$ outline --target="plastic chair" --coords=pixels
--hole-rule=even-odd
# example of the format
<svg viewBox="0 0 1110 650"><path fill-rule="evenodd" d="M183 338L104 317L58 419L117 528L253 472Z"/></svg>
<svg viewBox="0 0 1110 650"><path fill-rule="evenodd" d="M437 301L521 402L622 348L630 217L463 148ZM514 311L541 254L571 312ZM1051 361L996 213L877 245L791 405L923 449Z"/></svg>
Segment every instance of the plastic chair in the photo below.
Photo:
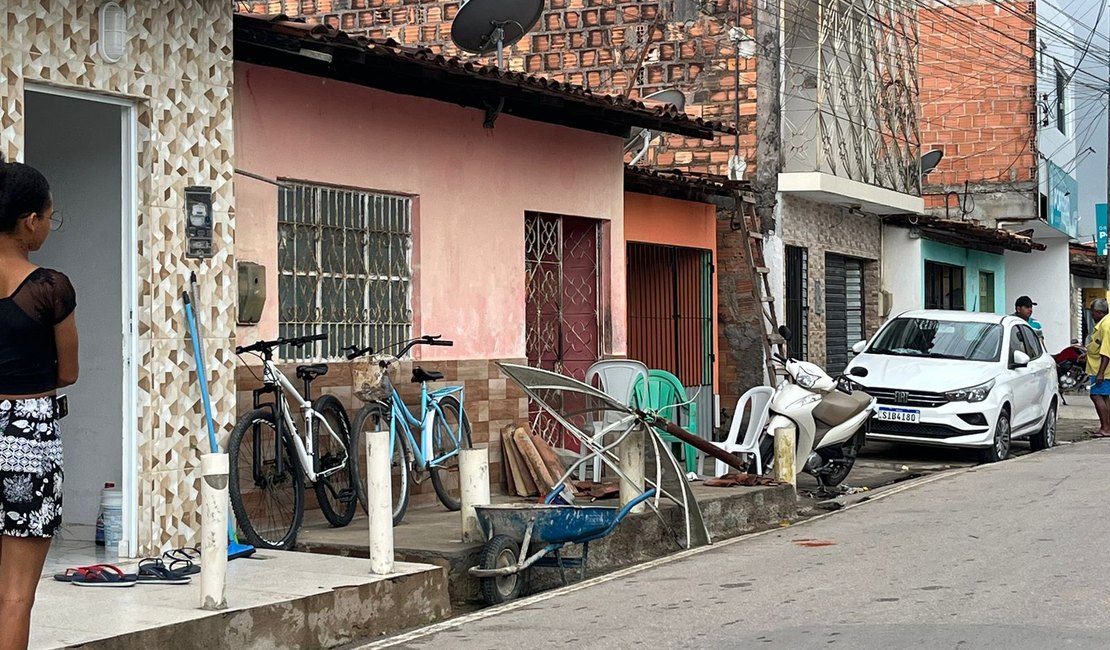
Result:
<svg viewBox="0 0 1110 650"><path fill-rule="evenodd" d="M587 369L584 383L594 385L595 378L603 392L624 404L641 403L643 398L637 399L636 395L637 385L647 380L649 374L647 366L640 361L624 359L611 359L596 362ZM592 478L595 482L600 480L602 465L601 457L595 457L593 461L593 473ZM599 432L607 425L615 421L616 414L594 423L595 431ZM585 471L586 465L582 464L578 468L579 480L585 480ZM593 441L597 444L601 444L601 434L596 432Z"/></svg>
<svg viewBox="0 0 1110 650"><path fill-rule="evenodd" d="M692 434L697 435L697 409L695 403L684 404L689 401L685 388L677 377L668 371L657 369L651 369L648 374L646 401L646 407L656 411L663 417L681 425ZM658 428L656 430L664 442L683 445L686 472L697 472L697 449ZM685 411L686 417L681 417Z"/></svg>
<svg viewBox="0 0 1110 650"><path fill-rule="evenodd" d="M758 386L748 390L738 400L730 424L729 432L725 441L713 444L725 451L735 454L740 453L753 454L757 467L762 468L762 460L759 448L759 438L769 419L769 406L775 390L767 386ZM745 410L750 405L751 413L743 441L738 443L739 432ZM715 460L715 476L720 476L729 472L729 466L720 460Z"/></svg>

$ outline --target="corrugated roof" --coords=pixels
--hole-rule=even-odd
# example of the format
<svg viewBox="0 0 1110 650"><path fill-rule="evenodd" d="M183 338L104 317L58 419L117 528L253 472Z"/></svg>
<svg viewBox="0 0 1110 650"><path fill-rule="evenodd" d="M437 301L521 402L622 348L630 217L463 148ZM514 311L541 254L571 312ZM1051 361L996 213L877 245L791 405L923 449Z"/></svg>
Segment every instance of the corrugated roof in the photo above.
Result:
<svg viewBox="0 0 1110 650"><path fill-rule="evenodd" d="M582 122L579 128L588 128L591 122L600 122L625 128L637 127L701 138L712 138L718 133L737 134L736 128L728 124L690 116L671 105L649 105L635 99L594 93L584 87L437 54L432 49L405 47L394 41L355 36L323 24L311 23L285 16L262 16L237 13L235 17L235 59L330 77L396 92L460 103L458 95L463 92L458 83L444 85L446 81L470 80L472 92L477 93L492 84L506 101L503 112L534 120L558 123ZM441 83L407 84L373 75L361 78L348 68L351 64L380 69L378 63L393 67L393 72L433 78ZM330 55L330 60L310 58L312 52ZM547 110L529 110L529 104L544 104ZM561 110L569 114L560 119L556 114ZM310 49L309 57L300 53ZM475 108L485 108L480 101Z"/></svg>

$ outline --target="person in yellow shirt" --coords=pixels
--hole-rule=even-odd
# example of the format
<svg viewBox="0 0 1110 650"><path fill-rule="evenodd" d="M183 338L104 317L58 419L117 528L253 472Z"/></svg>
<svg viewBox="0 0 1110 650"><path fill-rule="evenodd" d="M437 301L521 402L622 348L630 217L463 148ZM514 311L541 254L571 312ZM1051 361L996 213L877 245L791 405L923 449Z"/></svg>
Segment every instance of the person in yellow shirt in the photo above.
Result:
<svg viewBox="0 0 1110 650"><path fill-rule="evenodd" d="M1110 382L1107 377L1107 371L1110 366L1110 318L1106 318L1109 308L1106 299L1097 299L1092 302L1090 309L1092 320L1096 323L1087 347L1087 372L1091 378L1090 396L1096 408L1100 423L1099 430L1092 433L1092 437L1101 438L1110 438Z"/></svg>

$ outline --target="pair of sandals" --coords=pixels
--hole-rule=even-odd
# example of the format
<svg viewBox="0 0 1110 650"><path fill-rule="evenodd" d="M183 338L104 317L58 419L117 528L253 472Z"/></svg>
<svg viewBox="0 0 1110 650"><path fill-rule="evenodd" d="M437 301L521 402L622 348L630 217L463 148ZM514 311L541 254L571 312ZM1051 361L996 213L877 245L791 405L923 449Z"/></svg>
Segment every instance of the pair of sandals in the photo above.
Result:
<svg viewBox="0 0 1110 650"><path fill-rule="evenodd" d="M1091 438L1096 439L1110 438L1110 433L1102 433L1096 430L1086 431L1090 436Z"/></svg>
<svg viewBox="0 0 1110 650"><path fill-rule="evenodd" d="M200 566L193 560L199 560L200 553L198 548L187 548L168 551L159 558L147 558L140 561L137 574L125 574L119 567L109 564L100 564L66 569L64 573L54 575L55 580L72 584L77 586L119 588L133 587L137 584L160 584L181 585L190 583L192 575L200 572Z"/></svg>

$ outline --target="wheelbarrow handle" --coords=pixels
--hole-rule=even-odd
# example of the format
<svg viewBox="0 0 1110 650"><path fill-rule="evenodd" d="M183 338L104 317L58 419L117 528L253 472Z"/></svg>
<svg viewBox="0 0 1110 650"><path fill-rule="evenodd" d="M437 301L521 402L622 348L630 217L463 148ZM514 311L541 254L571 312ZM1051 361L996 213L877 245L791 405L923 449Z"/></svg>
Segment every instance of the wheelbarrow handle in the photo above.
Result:
<svg viewBox="0 0 1110 650"><path fill-rule="evenodd" d="M635 498L630 501L621 508L616 515L612 523L603 536L610 534L615 528L631 511L635 507L641 503L655 496L656 492L655 487L647 490Z"/></svg>

